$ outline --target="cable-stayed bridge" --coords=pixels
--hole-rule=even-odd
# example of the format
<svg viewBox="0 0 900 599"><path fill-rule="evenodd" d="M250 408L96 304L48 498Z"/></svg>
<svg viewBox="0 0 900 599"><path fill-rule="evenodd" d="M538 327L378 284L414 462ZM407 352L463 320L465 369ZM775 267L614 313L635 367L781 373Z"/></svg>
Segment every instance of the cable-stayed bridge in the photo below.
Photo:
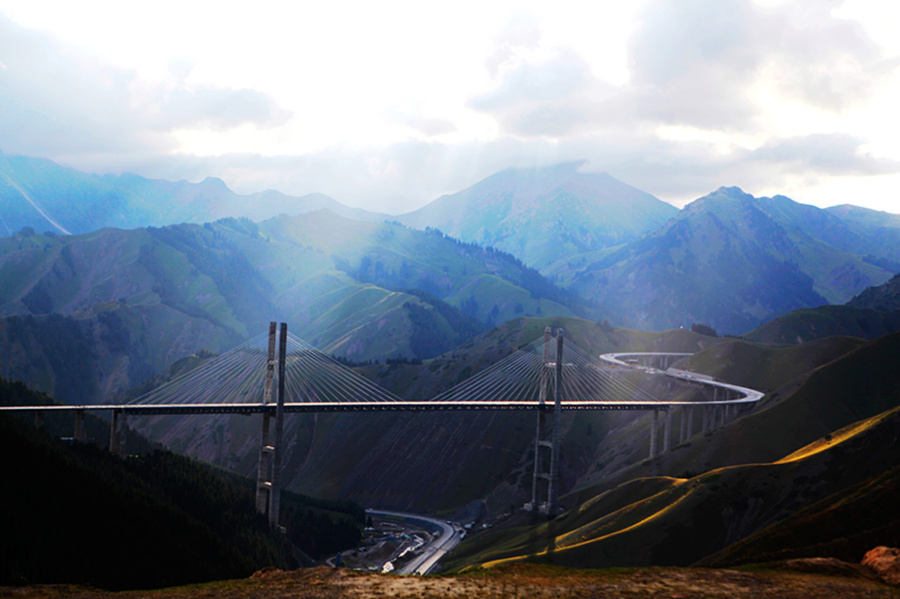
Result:
<svg viewBox="0 0 900 599"><path fill-rule="evenodd" d="M670 448L674 409L681 413L681 440L691 436L695 420L694 408L703 409L702 431L722 425L742 407L760 400L762 393L716 381L702 375L669 369L670 361L690 354L609 354L595 358L572 343L565 343L562 329L554 334L548 327L541 338L517 349L498 362L430 399L401 399L288 332L284 322L279 329L273 321L268 333L250 340L126 404L67 406L5 406L1 411L59 411L75 411L75 438L83 437L83 419L85 411L111 410L111 450L121 451L122 417L129 415L175 414L263 414L260 448L257 507L277 522L281 440L284 412L471 410L535 410L538 414L535 450L532 508L552 513L556 508L559 448L559 421L562 410L651 410L650 456L656 456L659 414L663 412L663 452ZM713 398L700 401L679 401L671 391L668 397L654 397L643 383L649 378L663 376L669 384L711 389Z"/></svg>

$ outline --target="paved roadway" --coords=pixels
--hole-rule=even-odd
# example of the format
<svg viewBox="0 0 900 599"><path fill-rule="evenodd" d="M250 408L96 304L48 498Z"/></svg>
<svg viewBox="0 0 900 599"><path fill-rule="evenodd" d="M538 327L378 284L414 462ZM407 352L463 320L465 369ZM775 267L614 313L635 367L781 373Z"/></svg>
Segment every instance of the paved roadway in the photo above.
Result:
<svg viewBox="0 0 900 599"><path fill-rule="evenodd" d="M415 522L420 522L439 527L442 531L441 535L423 548L422 553L396 571L399 574L416 574L423 575L428 573L444 555L453 549L461 540L459 529L443 520L436 519L414 514L389 511L373 510L366 510L369 515L402 518Z"/></svg>

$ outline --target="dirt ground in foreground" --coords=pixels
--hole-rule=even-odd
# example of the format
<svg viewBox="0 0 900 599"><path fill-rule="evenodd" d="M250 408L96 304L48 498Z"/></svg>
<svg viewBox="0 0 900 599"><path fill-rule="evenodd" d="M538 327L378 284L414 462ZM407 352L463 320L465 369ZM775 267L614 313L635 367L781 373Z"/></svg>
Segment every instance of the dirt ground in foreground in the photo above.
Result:
<svg viewBox="0 0 900 599"><path fill-rule="evenodd" d="M297 598L409 599L528 598L662 597L669 598L823 598L900 598L900 588L885 585L860 568L823 568L735 570L680 568L650 568L608 571L581 571L539 566L512 566L497 570L452 576L406 577L321 568L285 572L277 571L258 573L254 578L148 591L111 592L63 585L0 588L0 597L22 599L66 597L85 599L159 599L172 597L186 599L217 598L252 599L292 597Z"/></svg>

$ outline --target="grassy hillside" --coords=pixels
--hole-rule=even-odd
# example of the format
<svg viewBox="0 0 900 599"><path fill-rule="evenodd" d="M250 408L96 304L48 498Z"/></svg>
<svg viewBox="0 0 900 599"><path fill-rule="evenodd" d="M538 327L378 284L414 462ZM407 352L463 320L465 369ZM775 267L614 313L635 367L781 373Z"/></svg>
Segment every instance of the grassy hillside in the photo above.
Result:
<svg viewBox="0 0 900 599"><path fill-rule="evenodd" d="M710 563L722 564L774 557L808 556L827 549L827 555L858 561L869 543L896 544L898 524L892 507L897 501L896 469L899 462L900 386L892 366L900 357L900 333L861 345L851 339L825 340L793 348L767 350L732 341L712 347L692 358L694 364L715 363L714 354L750 357L744 376L749 382L767 380L780 387L758 409L709 434L699 434L654 460L645 460L616 472L571 496L578 506L552 522L503 530L460 547L456 565L527 557L580 567L659 564L686 565L713 554L757 532L753 541L723 553ZM859 527L843 518L854 505L872 510ZM840 350L847 353L794 379L791 375ZM621 429L606 434L605 446L621 448ZM647 432L632 427L631 437ZM734 371L735 365L726 363L721 369Z"/></svg>
<svg viewBox="0 0 900 599"><path fill-rule="evenodd" d="M705 435L699 433L700 417L695 414L694 436L686 443L674 445L671 451L660 455L654 460L646 460L648 453L647 429L649 425L649 416L625 422L611 431L606 440L608 445L599 451L597 463L579 482L580 487L615 485L635 477L658 475L681 476L694 474L718 467L776 460L822 436L862 418L870 417L896 405L900 392L897 381L889 375L893 362L900 358L900 334L893 334L857 347L852 339L823 340L791 349L763 349L730 344L720 346L726 351L738 348L751 357L750 367L745 369L726 362L706 372L715 376L727 371L753 386L765 387L766 381L778 385L750 412L732 421L714 433ZM710 353L700 353L691 360L695 363L717 363ZM678 430L682 413L675 412L674 427ZM849 350L835 360L835 352ZM718 346L706 352L720 351ZM808 371L820 359L819 366Z"/></svg>
<svg viewBox="0 0 900 599"><path fill-rule="evenodd" d="M454 555L455 568L474 563L490 567L504 562L525 560L577 567L595 567L691 564L720 551L709 563L730 563L753 558L827 556L858 562L867 549L880 544L896 544L900 520L893 508L900 496L895 465L900 457L900 407L859 422L776 462L736 466L713 470L689 479L637 479L603 493L550 522L503 531L464 543ZM878 509L851 523L839 516L851 513L852 504ZM757 530L754 541L731 547Z"/></svg>
<svg viewBox="0 0 900 599"><path fill-rule="evenodd" d="M836 305L796 310L782 316L777 317L742 336L747 340L759 343L795 344L838 335L847 335L867 339L874 339L900 330L900 311L884 312L869 308L863 308L846 305Z"/></svg>
<svg viewBox="0 0 900 599"><path fill-rule="evenodd" d="M777 390L798 377L822 365L832 361L866 344L864 340L856 337L832 336L796 345L784 346L767 346L736 339L727 339L682 361L678 366L686 370L707 374L731 383L767 392Z"/></svg>

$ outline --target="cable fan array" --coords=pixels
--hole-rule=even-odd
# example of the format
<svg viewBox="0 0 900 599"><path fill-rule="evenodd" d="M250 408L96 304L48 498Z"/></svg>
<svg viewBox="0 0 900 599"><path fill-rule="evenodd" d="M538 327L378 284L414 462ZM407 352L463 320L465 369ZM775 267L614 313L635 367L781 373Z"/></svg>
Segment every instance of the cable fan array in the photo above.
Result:
<svg viewBox="0 0 900 599"><path fill-rule="evenodd" d="M545 344L543 337L514 351L511 355L428 401L406 402L289 333L286 342L285 375L285 403L290 404L373 404L391 402L416 405L420 408L458 405L462 407L468 402L502 402L507 405L517 402L554 401L556 392L557 338L552 338ZM134 400L129 405L263 404L268 362L268 335L262 334ZM594 402L607 404L656 401L654 397L639 385L645 377L629 369L600 364L582 349L570 342L564 344L561 370L561 402ZM274 368L270 404L275 401L279 369Z"/></svg>
<svg viewBox="0 0 900 599"><path fill-rule="evenodd" d="M507 357L481 372L433 398L434 403L477 402L554 401L556 388L557 339L553 338L547 343L541 338L517 350ZM563 346L561 401L602 402L655 401L653 397L637 384L630 370L600 364L582 349L569 342Z"/></svg>
<svg viewBox="0 0 900 599"><path fill-rule="evenodd" d="M162 386L134 400L129 404L262 404L268 360L268 334L262 334L186 373L173 379ZM357 402L390 402L401 401L397 397L288 332L286 346L285 369L285 403L319 402L326 403ZM273 393L271 402L274 403L279 370L275 368L272 385Z"/></svg>

